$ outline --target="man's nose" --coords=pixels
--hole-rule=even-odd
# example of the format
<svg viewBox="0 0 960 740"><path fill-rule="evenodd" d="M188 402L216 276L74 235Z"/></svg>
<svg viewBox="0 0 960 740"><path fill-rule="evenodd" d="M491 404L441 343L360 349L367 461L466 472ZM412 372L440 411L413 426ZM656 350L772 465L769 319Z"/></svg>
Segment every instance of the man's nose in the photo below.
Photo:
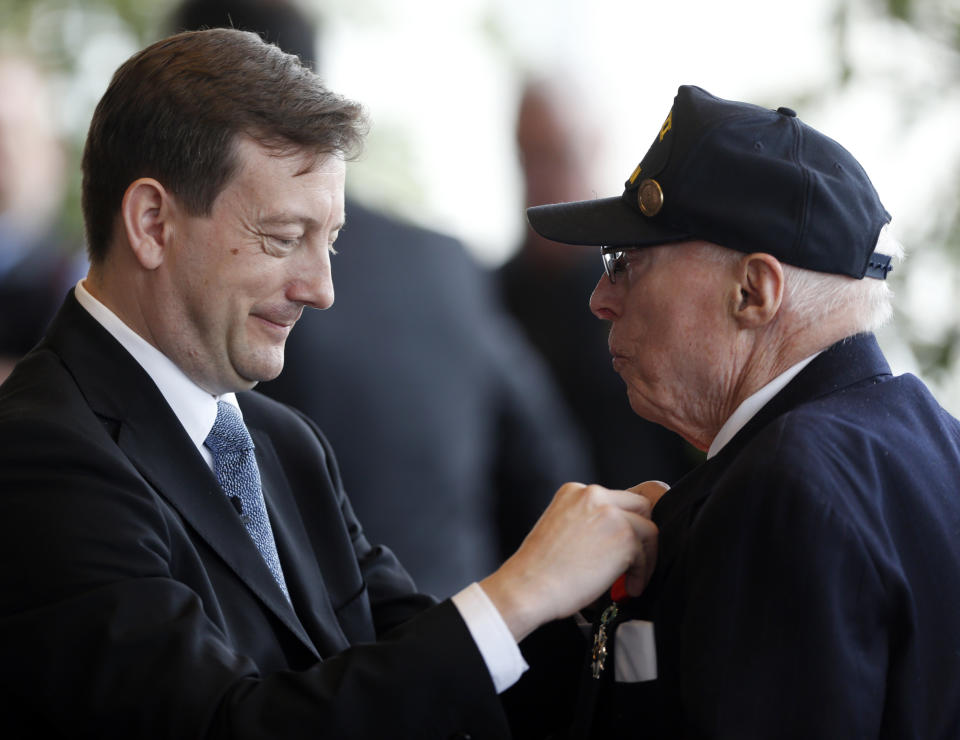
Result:
<svg viewBox="0 0 960 740"><path fill-rule="evenodd" d="M292 301L300 303L306 306L323 310L333 305L335 297L331 266L328 252L324 249L321 254L306 261L298 267L287 292L287 298Z"/></svg>
<svg viewBox="0 0 960 740"><path fill-rule="evenodd" d="M616 297L617 292L616 287L604 272L600 277L591 295L589 303L591 312L599 319L611 321L618 317Z"/></svg>

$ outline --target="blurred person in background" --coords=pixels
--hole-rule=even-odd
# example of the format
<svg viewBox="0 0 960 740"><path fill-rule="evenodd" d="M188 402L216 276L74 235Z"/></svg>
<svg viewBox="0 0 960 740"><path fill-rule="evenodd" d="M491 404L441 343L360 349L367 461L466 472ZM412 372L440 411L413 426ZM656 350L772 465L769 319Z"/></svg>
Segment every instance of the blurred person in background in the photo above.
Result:
<svg viewBox="0 0 960 740"><path fill-rule="evenodd" d="M505 304L549 366L589 447L596 480L604 485L627 486L652 477L672 484L693 466L700 455L677 434L633 414L623 402L623 383L609 368L606 324L598 324L585 303L597 279L596 250L581 245L558 250L556 244L527 227L525 240L516 254L497 273ZM529 78L523 90L516 119L516 141L524 180L526 206L592 197L597 158L602 146L599 126L593 124L591 109L574 81L559 74Z"/></svg>
<svg viewBox="0 0 960 740"><path fill-rule="evenodd" d="M347 225L340 235L333 267L339 297L330 312L305 314L287 344L285 371L275 380L258 386L261 392L304 411L321 426L337 451L340 469L353 506L370 537L391 546L422 590L444 597L493 568L517 547L562 482L593 479L585 447L545 366L499 303L489 276L456 239L390 217L347 198ZM171 31L228 26L254 31L314 66L316 24L293 3L258 0L189 0L177 8L168 24Z"/></svg>
<svg viewBox="0 0 960 740"><path fill-rule="evenodd" d="M15 362L38 341L70 286L83 274L83 259L70 253L72 247L59 231L66 180L65 154L56 130L47 80L36 64L27 57L7 53L0 55L0 382L6 377Z"/></svg>

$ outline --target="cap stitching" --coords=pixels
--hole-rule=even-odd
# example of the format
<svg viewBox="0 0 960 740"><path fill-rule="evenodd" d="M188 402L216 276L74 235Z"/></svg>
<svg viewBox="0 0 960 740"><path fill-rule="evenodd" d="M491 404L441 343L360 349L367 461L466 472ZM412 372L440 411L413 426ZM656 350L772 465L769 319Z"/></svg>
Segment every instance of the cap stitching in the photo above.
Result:
<svg viewBox="0 0 960 740"><path fill-rule="evenodd" d="M812 184L809 169L800 163L800 149L803 136L803 131L798 118L791 117L787 119L797 132L792 153L795 164L801 173L803 182L799 228L792 246L792 252L799 254L805 238L808 216L808 204L812 196L811 192Z"/></svg>

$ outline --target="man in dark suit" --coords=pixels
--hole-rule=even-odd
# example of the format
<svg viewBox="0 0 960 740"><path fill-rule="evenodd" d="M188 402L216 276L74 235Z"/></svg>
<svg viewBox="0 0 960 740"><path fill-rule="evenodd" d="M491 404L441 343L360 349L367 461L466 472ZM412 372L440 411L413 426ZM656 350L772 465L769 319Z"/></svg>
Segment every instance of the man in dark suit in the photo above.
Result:
<svg viewBox="0 0 960 740"><path fill-rule="evenodd" d="M609 347L635 413L669 427L707 453L707 460L660 499L652 514L660 529L658 564L650 585L638 600L612 593L595 628L610 655L596 654L584 679L576 736L638 738L957 738L960 730L960 423L941 408L920 381L910 375L893 377L871 331L891 314L886 278L898 246L885 229L890 217L860 165L842 146L800 121L790 108L771 110L717 98L698 88L683 86L647 153L619 197L531 208L528 216L535 230L555 241L602 244L605 269L590 300L593 313L611 324Z"/></svg>
<svg viewBox="0 0 960 740"><path fill-rule="evenodd" d="M281 372L285 339L305 307L327 308L333 301L329 254L344 220L345 159L359 142L364 124L358 106L327 91L309 69L249 32L215 30L177 35L152 45L121 65L93 116L83 160L83 203L92 269L68 297L42 343L22 360L0 389L0 497L7 529L0 542L0 646L5 726L30 737L298 737L375 738L507 737L508 731L497 695L526 669L516 643L537 626L573 612L598 595L623 570L638 593L649 574L656 529L645 517L651 501L633 493L571 483L562 487L520 549L496 572L439 604L417 593L392 553L369 543L345 496L330 446L308 418L249 389Z"/></svg>

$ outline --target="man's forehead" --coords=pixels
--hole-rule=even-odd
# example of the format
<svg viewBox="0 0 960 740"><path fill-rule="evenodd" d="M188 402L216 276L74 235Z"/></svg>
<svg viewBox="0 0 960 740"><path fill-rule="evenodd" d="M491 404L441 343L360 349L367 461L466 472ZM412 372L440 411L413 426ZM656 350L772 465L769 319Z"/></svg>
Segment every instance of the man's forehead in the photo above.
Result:
<svg viewBox="0 0 960 740"><path fill-rule="evenodd" d="M276 171L282 171L292 177L299 177L314 174L329 174L338 175L344 173L346 165L343 156L336 152L329 153L279 144L262 143L246 135L238 135L233 143L242 168L256 172L264 166Z"/></svg>
<svg viewBox="0 0 960 740"><path fill-rule="evenodd" d="M250 219L262 225L319 224L334 226L343 221L344 207L345 163L340 155L318 155L300 150L281 151L261 144L247 137L238 137L236 149L238 167L230 181L216 198L223 207L240 209Z"/></svg>

